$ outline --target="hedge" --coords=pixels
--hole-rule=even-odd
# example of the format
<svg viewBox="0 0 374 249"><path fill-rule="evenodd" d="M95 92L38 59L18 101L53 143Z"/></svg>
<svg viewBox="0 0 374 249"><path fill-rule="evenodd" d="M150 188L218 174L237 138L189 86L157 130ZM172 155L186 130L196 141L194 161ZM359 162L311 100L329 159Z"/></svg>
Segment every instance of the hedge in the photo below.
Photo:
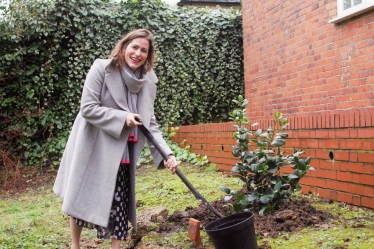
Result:
<svg viewBox="0 0 374 249"><path fill-rule="evenodd" d="M241 12L237 10L184 8L168 6L159 0L131 0L127 1L101 0L33 0L27 1L13 0L0 21L0 149L0 153L15 156L25 164L58 163L65 145L72 123L79 109L81 92L86 73L96 58L107 58L111 49L124 34L136 28L148 28L155 34L157 58L154 70L159 78L157 98L155 105L156 116L160 125L185 125L212 122L223 122L229 120L228 113L233 107L231 100L244 92Z"/></svg>

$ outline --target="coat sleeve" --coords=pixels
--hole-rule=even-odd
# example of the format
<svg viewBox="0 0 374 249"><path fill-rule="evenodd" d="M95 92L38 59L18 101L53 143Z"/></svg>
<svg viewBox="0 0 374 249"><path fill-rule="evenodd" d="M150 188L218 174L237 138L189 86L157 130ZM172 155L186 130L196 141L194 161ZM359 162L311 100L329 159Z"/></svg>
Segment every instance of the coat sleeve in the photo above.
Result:
<svg viewBox="0 0 374 249"><path fill-rule="evenodd" d="M82 93L81 104L81 111L82 115L88 122L107 133L116 138L119 139L124 126L126 120L127 112L122 110L106 107L101 105L100 96L102 88L104 83L105 73L105 63L101 60L97 59L94 63L88 73L85 82Z"/></svg>

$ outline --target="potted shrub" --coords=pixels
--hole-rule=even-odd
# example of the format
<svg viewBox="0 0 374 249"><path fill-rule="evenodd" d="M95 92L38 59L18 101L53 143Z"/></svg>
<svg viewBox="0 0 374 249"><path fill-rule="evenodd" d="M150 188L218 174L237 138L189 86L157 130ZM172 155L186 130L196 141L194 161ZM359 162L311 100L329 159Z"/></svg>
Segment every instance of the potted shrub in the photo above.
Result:
<svg viewBox="0 0 374 249"><path fill-rule="evenodd" d="M233 135L237 142L232 151L233 155L240 160L232 170L232 174L242 180L245 185L245 192L241 193L222 186L220 189L226 193L225 199L231 207L233 213L237 213L247 211L258 212L261 214L274 211L278 204L283 201L287 201L295 191L299 191L301 188L298 182L309 170L316 170L310 166L311 157L303 158L304 149L298 150L294 149L293 153L288 155L286 151L282 149L286 142L288 135L285 130L288 125L288 120L279 112L274 114L273 126L269 126L265 131L259 128L255 131L254 130L258 123L253 123L250 127L245 108L249 102L240 95L237 100L232 100L237 104L237 108L229 114L236 123L234 126L236 130ZM283 167L291 167L293 172L288 174L280 172ZM233 197L235 197L233 204L228 202Z"/></svg>

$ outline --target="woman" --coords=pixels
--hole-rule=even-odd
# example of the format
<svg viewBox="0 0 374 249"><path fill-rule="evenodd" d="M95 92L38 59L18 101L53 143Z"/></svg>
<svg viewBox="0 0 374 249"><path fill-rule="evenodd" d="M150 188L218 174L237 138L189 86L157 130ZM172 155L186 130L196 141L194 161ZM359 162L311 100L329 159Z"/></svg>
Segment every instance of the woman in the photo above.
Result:
<svg viewBox="0 0 374 249"><path fill-rule="evenodd" d="M166 162L152 145L148 144L152 154L154 162L158 169L169 168L174 174L177 166L176 160L158 128L154 114L154 103L156 92L157 77L152 69L155 58L155 51L152 33L145 29L138 29L129 33L118 42L112 51L108 59L96 59L87 75L82 94L80 111L77 116L67 143L53 189L56 195L63 199L62 210L70 216L70 223L73 249L78 249L82 227L97 228L99 238L112 238L112 249L120 248L121 241L127 237L128 227L128 220L132 223L133 228L136 232L135 179L136 162L146 141L144 135L138 131L137 126L142 124L146 126L169 157Z"/></svg>

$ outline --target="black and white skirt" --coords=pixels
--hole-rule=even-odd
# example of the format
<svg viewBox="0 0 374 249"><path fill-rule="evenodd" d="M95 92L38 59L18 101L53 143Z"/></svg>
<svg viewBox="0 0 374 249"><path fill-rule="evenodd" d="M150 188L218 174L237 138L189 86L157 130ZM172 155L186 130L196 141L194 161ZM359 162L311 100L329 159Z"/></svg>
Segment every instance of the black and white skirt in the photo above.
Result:
<svg viewBox="0 0 374 249"><path fill-rule="evenodd" d="M77 225L92 229L95 228L97 229L97 237L100 239L112 239L125 240L128 235L128 217L129 195L130 180L129 177L129 164L123 164L121 163L118 171L116 183L110 215L108 225L107 227L100 226L75 218Z"/></svg>

